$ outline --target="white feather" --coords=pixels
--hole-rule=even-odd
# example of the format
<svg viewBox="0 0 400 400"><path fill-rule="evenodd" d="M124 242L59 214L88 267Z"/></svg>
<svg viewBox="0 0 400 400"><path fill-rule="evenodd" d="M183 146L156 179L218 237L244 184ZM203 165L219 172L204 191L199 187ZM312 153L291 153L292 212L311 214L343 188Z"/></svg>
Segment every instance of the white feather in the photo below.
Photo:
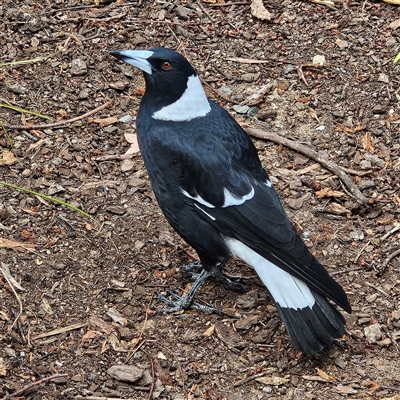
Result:
<svg viewBox="0 0 400 400"><path fill-rule="evenodd" d="M200 210L211 219L214 221L217 219L215 218L208 213L195 203L194 205L196 205L194 206Z"/></svg>
<svg viewBox="0 0 400 400"><path fill-rule="evenodd" d="M210 112L211 108L198 76L194 75L188 77L187 88L180 98L175 102L158 110L151 115L154 119L166 121L189 121L195 118L203 117Z"/></svg>
<svg viewBox="0 0 400 400"><path fill-rule="evenodd" d="M211 208L215 208L215 206L205 200L198 194L195 196L191 196L188 192L181 188L181 192L187 197L192 199L195 200L201 204L206 206L207 207Z"/></svg>
<svg viewBox="0 0 400 400"><path fill-rule="evenodd" d="M252 187L251 191L247 194L241 197L236 196L228 190L229 189L224 188L224 202L223 207L227 207L235 205L239 205L250 199L254 196L254 188Z"/></svg>
<svg viewBox="0 0 400 400"><path fill-rule="evenodd" d="M286 308L301 309L307 307L314 307L315 299L309 288L306 284L275 265L261 256L257 253L241 242L235 239L225 237L225 241L232 254L240 258L255 269L258 275L273 297L276 302L282 307Z"/></svg>

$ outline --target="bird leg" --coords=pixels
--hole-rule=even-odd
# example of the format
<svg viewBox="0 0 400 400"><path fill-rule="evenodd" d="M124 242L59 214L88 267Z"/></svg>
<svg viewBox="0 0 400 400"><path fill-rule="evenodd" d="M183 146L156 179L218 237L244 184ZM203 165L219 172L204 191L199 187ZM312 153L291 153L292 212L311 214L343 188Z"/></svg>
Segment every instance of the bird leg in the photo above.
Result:
<svg viewBox="0 0 400 400"><path fill-rule="evenodd" d="M159 299L164 302L171 307L167 308L155 308L159 311L166 312L175 312L189 307L193 303L194 297L196 292L205 280L211 275L211 271L206 271L208 270L203 269L192 286L187 294L183 297L175 295L176 300L170 300L163 296L159 293L157 293Z"/></svg>
<svg viewBox="0 0 400 400"><path fill-rule="evenodd" d="M226 263L226 261L222 263L217 263L212 267L210 276L218 279L228 288L232 290L247 291L246 287L242 283L232 281L228 276L222 273L223 268ZM198 270L203 268L201 264L191 264L180 267L188 272L193 279L197 279L201 273L194 273L193 270Z"/></svg>

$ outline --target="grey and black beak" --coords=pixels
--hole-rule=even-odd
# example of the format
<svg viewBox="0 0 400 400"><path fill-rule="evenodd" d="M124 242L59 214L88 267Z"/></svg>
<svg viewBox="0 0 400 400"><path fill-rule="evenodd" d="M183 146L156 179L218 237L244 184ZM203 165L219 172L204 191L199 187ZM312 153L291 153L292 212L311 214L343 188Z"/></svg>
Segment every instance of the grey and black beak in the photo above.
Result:
<svg viewBox="0 0 400 400"><path fill-rule="evenodd" d="M140 69L151 76L153 68L148 60L153 54L153 51L145 50L120 50L118 51L112 51L108 54L110 54L118 59L119 59Z"/></svg>

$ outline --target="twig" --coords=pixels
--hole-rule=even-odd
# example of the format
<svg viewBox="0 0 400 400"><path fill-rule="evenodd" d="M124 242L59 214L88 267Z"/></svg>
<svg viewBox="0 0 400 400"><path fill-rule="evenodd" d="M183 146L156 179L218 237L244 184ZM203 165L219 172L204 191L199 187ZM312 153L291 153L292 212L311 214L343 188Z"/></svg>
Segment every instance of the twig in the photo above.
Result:
<svg viewBox="0 0 400 400"><path fill-rule="evenodd" d="M25 386L19 390L13 393L9 394L8 394L0 400L7 400L20 395L26 392L32 388L41 384L60 377L65 377L69 375L67 374L54 374L54 375L44 378L32 383Z"/></svg>
<svg viewBox="0 0 400 400"><path fill-rule="evenodd" d="M366 171L362 172L361 171L357 171L353 169L346 168L342 166L340 166L340 170L341 169L345 172L351 175L355 175L361 177L368 175L372 173L374 172L371 170Z"/></svg>
<svg viewBox="0 0 400 400"><path fill-rule="evenodd" d="M153 394L155 386L155 373L154 362L152 358L150 358L151 367L152 381L148 398L148 400L153 400Z"/></svg>
<svg viewBox="0 0 400 400"><path fill-rule="evenodd" d="M197 4L201 9L213 24L215 21L213 17L212 17L208 11L201 3L201 1L197 0L196 1Z"/></svg>
<svg viewBox="0 0 400 400"><path fill-rule="evenodd" d="M384 260L383 264L383 268L386 268L390 261L395 257L399 255L400 255L400 249L397 250L392 253Z"/></svg>
<svg viewBox="0 0 400 400"><path fill-rule="evenodd" d="M395 348L398 354L400 354L400 349L398 344L395 339L394 339L392 335L385 326L382 326L383 329L388 337L391 341L391 342Z"/></svg>
<svg viewBox="0 0 400 400"><path fill-rule="evenodd" d="M102 105L84 114L74 118L53 123L48 124L30 125L32 126L26 125L12 125L6 122L2 124L9 129L22 130L44 129L58 127L72 123L78 121L96 113L106 108L111 105L111 102L107 102Z"/></svg>
<svg viewBox="0 0 400 400"><path fill-rule="evenodd" d="M307 87L308 85L308 83L303 73L302 69L302 65L298 65L297 68L298 75L300 79L304 82Z"/></svg>
<svg viewBox="0 0 400 400"><path fill-rule="evenodd" d="M384 295L388 297L390 297L390 295L386 292L378 287L374 285L369 282L365 282L367 285L373 288ZM400 250L399 251L400 253Z"/></svg>
<svg viewBox="0 0 400 400"><path fill-rule="evenodd" d="M331 272L330 275L335 275L351 272L361 270L365 268L363 267L354 267L356 268L351 268L339 271Z"/></svg>
<svg viewBox="0 0 400 400"><path fill-rule="evenodd" d="M188 393L187 400L194 400L195 398L195 394L197 387L196 383L195 385L194 383L191 388L190 388Z"/></svg>
<svg viewBox="0 0 400 400"><path fill-rule="evenodd" d="M370 205L369 200L364 196L351 179L345 172L341 170L337 164L332 161L322 158L317 152L310 148L301 144L273 133L258 129L250 128L246 130L250 135L258 138L272 141L276 143L281 144L298 152L303 154L319 163L327 169L332 172L346 185L350 192L357 200L365 205Z"/></svg>
<svg viewBox="0 0 400 400"><path fill-rule="evenodd" d="M250 5L250 3L245 1L242 2L238 1L240 2L236 2L220 3L209 3L208 6L211 7L223 7L237 5Z"/></svg>
<svg viewBox="0 0 400 400"><path fill-rule="evenodd" d="M106 397L90 396L85 396L77 395L79 396L75 396L74 399L85 400L136 400L132 398L130 398L126 399L110 397ZM137 386L133 386L134 389L137 390L140 388L139 390L146 390L146 388L139 387Z"/></svg>
<svg viewBox="0 0 400 400"><path fill-rule="evenodd" d="M249 376L233 384L233 387L237 387L248 382L260 377L264 376L267 373L265 372L261 372L263 373L254 374L256 375Z"/></svg>
<svg viewBox="0 0 400 400"><path fill-rule="evenodd" d="M19 312L10 328L8 329L7 334L9 334L18 320L23 310L23 306L19 296L14 288L14 286L11 282L11 281L3 269L3 267L1 267L0 270L3 276L7 282L13 293L16 298L19 305Z"/></svg>
<svg viewBox="0 0 400 400"><path fill-rule="evenodd" d="M381 241L382 241L386 240L389 236L396 232L400 230L400 222L399 225L394 228L384 235L381 239Z"/></svg>
<svg viewBox="0 0 400 400"><path fill-rule="evenodd" d="M368 241L363 247L357 255L354 261L356 263L361 255L365 249L370 243L370 241Z"/></svg>

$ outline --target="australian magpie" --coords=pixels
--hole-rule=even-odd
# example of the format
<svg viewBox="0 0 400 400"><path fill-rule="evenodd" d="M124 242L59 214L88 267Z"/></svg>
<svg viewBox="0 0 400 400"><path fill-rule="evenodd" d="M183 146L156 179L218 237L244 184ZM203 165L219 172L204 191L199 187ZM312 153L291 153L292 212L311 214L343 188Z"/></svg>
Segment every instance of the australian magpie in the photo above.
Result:
<svg viewBox="0 0 400 400"><path fill-rule="evenodd" d="M176 301L168 301L174 311L190 305L197 289L208 276L215 275L223 278L222 268L231 256L236 256L254 268L273 298L294 346L305 353L312 354L318 352L345 333L345 320L341 313L330 303L329 299L346 311L351 313L351 307L344 291L310 252L295 229L289 221L250 138L226 110L207 98L198 76L189 62L181 55L169 49L154 47L147 50L129 50L111 51L111 55L141 69L144 73L146 88L137 117L137 133L140 148L156 198L166 218L179 235L197 251L203 269L187 296Z"/></svg>

